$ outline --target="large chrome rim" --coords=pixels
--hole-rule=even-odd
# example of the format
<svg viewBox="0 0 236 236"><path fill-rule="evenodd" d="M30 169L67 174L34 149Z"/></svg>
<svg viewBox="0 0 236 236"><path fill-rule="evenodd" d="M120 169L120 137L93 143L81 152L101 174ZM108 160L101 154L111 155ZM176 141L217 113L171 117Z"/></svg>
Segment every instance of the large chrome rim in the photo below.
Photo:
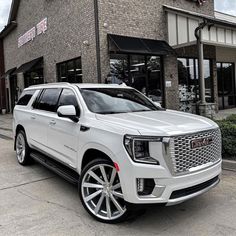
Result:
<svg viewBox="0 0 236 236"><path fill-rule="evenodd" d="M114 220L122 216L126 211L126 207L123 195L119 178L117 171L114 167L106 164L100 164L90 168L86 173L83 178L82 183L82 194L83 200L90 212L99 218L105 220Z"/></svg>
<svg viewBox="0 0 236 236"><path fill-rule="evenodd" d="M25 141L24 137L21 133L19 134L18 135L16 141L16 152L17 158L20 163L23 163L24 162L26 149L25 145Z"/></svg>

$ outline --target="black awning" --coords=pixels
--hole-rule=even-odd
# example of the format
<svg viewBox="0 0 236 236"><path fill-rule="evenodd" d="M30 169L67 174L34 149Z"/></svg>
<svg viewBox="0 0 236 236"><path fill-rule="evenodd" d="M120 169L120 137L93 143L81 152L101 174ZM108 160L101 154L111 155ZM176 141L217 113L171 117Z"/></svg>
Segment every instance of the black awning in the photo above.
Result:
<svg viewBox="0 0 236 236"><path fill-rule="evenodd" d="M43 61L43 57L41 57L36 59L35 59L31 61L20 66L14 73L15 74L20 73L24 73L31 70L31 69L39 64Z"/></svg>
<svg viewBox="0 0 236 236"><path fill-rule="evenodd" d="M1 78L5 78L7 76L12 74L16 69L17 68L13 68L9 70L5 72L6 73L2 75Z"/></svg>
<svg viewBox="0 0 236 236"><path fill-rule="evenodd" d="M161 40L155 40L139 38L138 38L116 35L109 34L108 36L109 42L109 48L110 52L128 53L137 54L160 55L176 54L173 48L166 42Z"/></svg>

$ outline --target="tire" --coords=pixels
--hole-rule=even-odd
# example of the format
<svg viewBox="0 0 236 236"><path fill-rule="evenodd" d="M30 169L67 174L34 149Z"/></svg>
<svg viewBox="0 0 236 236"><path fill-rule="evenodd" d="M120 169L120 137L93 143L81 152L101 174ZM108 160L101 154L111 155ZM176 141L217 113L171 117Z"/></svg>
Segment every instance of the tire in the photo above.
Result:
<svg viewBox="0 0 236 236"><path fill-rule="evenodd" d="M30 156L30 149L28 145L26 135L24 131L22 130L21 130L17 133L16 138L16 156L19 164L25 166L30 164L32 160Z"/></svg>
<svg viewBox="0 0 236 236"><path fill-rule="evenodd" d="M104 223L108 223L112 224L121 222L127 219L130 214L125 201L123 198L123 195L118 174L112 162L107 160L101 159L96 159L88 164L83 170L80 177L79 182L79 193L82 204L89 214L97 220Z"/></svg>

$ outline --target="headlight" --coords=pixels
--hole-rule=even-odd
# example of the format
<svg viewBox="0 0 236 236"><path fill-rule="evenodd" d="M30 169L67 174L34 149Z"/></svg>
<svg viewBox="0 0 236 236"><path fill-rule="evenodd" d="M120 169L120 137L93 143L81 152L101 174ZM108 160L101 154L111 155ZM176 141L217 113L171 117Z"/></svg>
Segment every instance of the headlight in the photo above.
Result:
<svg viewBox="0 0 236 236"><path fill-rule="evenodd" d="M149 147L150 142L161 142L161 138L150 137L134 136L129 135L125 135L124 140L124 145L128 153L132 159L136 162L149 164L153 164L158 165L159 163L158 161L150 156Z"/></svg>

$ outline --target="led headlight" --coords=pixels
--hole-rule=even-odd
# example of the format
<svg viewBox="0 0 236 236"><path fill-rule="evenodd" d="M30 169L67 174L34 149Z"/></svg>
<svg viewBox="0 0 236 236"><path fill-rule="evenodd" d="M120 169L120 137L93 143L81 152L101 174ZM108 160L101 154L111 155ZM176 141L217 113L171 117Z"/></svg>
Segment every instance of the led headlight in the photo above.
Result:
<svg viewBox="0 0 236 236"><path fill-rule="evenodd" d="M136 136L126 135L125 134L124 141L124 145L128 153L132 159L136 162L150 164L154 164L158 165L159 163L158 161L150 156L149 147L150 142L161 142L161 138Z"/></svg>

